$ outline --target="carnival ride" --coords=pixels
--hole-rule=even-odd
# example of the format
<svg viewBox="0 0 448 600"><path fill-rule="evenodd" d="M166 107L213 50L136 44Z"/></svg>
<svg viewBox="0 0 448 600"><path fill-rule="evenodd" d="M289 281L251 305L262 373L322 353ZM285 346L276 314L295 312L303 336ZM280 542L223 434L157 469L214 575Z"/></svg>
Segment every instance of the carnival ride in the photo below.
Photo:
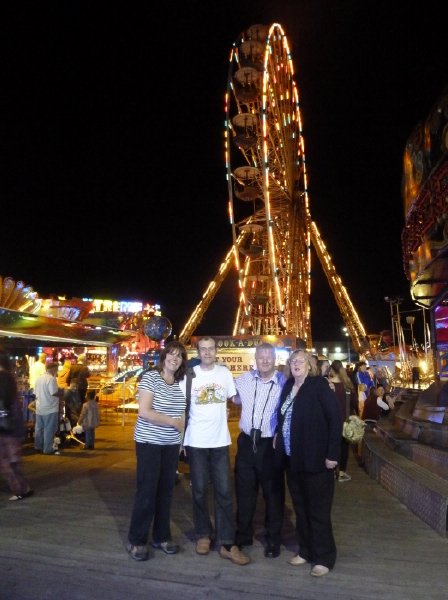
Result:
<svg viewBox="0 0 448 600"><path fill-rule="evenodd" d="M423 308L423 314L428 308L433 334L433 346L436 352L435 359L432 364L441 379L446 379L448 375L448 215L447 207L448 173L448 88L446 88L431 108L426 119L418 123L409 137L405 146L402 194L404 204L405 224L402 234L402 248L405 273L410 283L411 295L416 304Z"/></svg>
<svg viewBox="0 0 448 600"><path fill-rule="evenodd" d="M308 347L312 346L310 306L311 280L311 242L314 246L356 350L362 355L369 353L369 343L363 325L335 268L317 227L310 214L304 142L298 88L294 79L294 69L287 38L281 25L274 23L269 27L262 25L251 26L234 44L231 50L225 104L225 157L229 202L228 206L233 242L215 276L181 332L179 339L187 343L234 264L238 273L239 297L232 335L293 335L304 340Z"/></svg>

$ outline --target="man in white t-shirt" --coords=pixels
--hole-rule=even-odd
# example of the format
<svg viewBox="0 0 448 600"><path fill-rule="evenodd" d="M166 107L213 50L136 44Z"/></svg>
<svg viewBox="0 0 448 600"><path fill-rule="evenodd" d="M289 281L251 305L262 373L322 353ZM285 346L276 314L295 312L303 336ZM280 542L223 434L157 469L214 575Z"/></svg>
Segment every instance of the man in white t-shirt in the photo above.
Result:
<svg viewBox="0 0 448 600"><path fill-rule="evenodd" d="M60 395L56 377L58 371L58 367L57 363L47 363L45 374L38 377L35 383L36 406L35 445L35 449L46 454L61 454L53 449L54 436L58 429L60 409Z"/></svg>
<svg viewBox="0 0 448 600"><path fill-rule="evenodd" d="M227 422L227 400L237 395L232 375L226 367L216 364L216 344L214 338L203 337L198 340L198 352L200 364L194 367L195 375L192 380L191 401L185 435L184 444L189 461L192 489L194 525L197 538L196 552L202 555L209 554L212 533L212 529L208 505L208 487L211 480L214 490L216 540L220 546L219 555L238 565L244 565L250 562L249 557L239 550L235 542L235 530L233 512L232 492L230 484L229 471L230 467L229 448L231 440Z"/></svg>

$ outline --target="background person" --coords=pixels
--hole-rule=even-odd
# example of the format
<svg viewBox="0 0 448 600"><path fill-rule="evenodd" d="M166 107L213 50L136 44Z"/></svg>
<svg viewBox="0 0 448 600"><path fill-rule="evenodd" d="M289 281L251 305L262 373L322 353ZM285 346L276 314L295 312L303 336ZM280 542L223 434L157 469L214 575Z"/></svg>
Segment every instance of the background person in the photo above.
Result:
<svg viewBox="0 0 448 600"><path fill-rule="evenodd" d="M85 400L88 386L88 379L90 376L90 371L86 364L86 356L82 354L78 356L76 364L72 364L70 370L69 374L66 380L68 387L72 382L76 383L80 398L82 404Z"/></svg>
<svg viewBox="0 0 448 600"><path fill-rule="evenodd" d="M153 536L152 547L161 549L167 554L176 554L180 548L171 541L170 517L172 497L182 435L184 430L186 399L178 383L186 374L186 349L180 342L174 341L167 344L161 352L159 362L154 369L146 371L139 384L139 405L138 416L134 432L137 461L137 486L128 537L127 551L134 560L143 561L148 559L147 543L151 524L153 525Z"/></svg>
<svg viewBox="0 0 448 600"><path fill-rule="evenodd" d="M34 392L35 384L38 377L45 374L46 370L46 365L47 355L43 352L38 355L38 359L32 364L29 370L29 383L30 391Z"/></svg>
<svg viewBox="0 0 448 600"><path fill-rule="evenodd" d="M0 431L0 471L13 495L8 500L15 501L21 500L32 495L33 491L23 474L21 465L22 459L22 444L25 433L22 410L18 397L16 380L11 371L11 364L8 355L4 352L0 350L0 397L3 401L3 409L11 414L13 421L13 427L11 431L3 432Z"/></svg>
<svg viewBox="0 0 448 600"><path fill-rule="evenodd" d="M100 416L96 396L96 390L88 390L85 403L82 406L81 412L78 419L77 424L82 426L85 434L85 449L94 449L95 437L95 430L100 424Z"/></svg>
<svg viewBox="0 0 448 600"><path fill-rule="evenodd" d="M58 371L57 379L59 388L64 389L68 389L69 385L67 381L70 371L72 364L71 360L66 358L63 362L62 366Z"/></svg>
<svg viewBox="0 0 448 600"><path fill-rule="evenodd" d="M193 367L195 376L192 380L191 399L188 422L186 428L184 444L190 467L193 505L193 516L196 535L196 552L202 555L209 554L212 534L212 528L209 511L208 495L209 481L213 482L216 536L220 546L219 555L238 565L244 565L250 562L249 557L242 552L235 543L235 529L233 521L233 506L229 475L230 462L229 447L231 440L227 422L227 400L236 395L234 380L230 372L226 367L216 364L216 341L210 337L201 337L198 342L199 365Z"/></svg>
<svg viewBox="0 0 448 600"><path fill-rule="evenodd" d="M317 363L318 373L319 375L328 379L329 375L330 363L328 359L324 358L325 359L318 359Z"/></svg>
<svg viewBox="0 0 448 600"><path fill-rule="evenodd" d="M316 361L308 352L301 350L292 352L289 361L291 375L281 392L275 448L280 464L285 463L287 481L296 517L296 528L299 551L289 562L293 565L300 565L308 562L312 563L311 575L318 577L325 575L334 567L336 556L336 547L332 531L331 512L335 481L335 469L338 464L342 431L342 421L338 405L326 379L318 375Z"/></svg>
<svg viewBox="0 0 448 600"><path fill-rule="evenodd" d="M329 381L334 387L334 391L337 399L342 421L345 421L351 415L358 414L357 403L357 395L351 382L340 360L334 360L330 366L329 377ZM341 482L350 481L351 477L346 473L349 454L349 449L350 445L341 434L341 447L339 464L338 481Z"/></svg>
<svg viewBox="0 0 448 600"><path fill-rule="evenodd" d="M237 441L237 450L235 462L235 477L237 508L237 522L236 543L240 546L253 545L253 521L256 509L258 490L261 485L265 507L266 545L265 556L272 559L280 555L280 537L283 518L284 492L284 477L275 477L276 472L273 468L273 438L277 422L277 410L281 390L286 380L284 374L278 371L275 366L276 357L274 347L268 343L263 343L256 347L255 355L256 369L248 371L235 380L237 395L233 400L235 404L241 404L242 409L239 425L241 432ZM255 441L255 435L259 436L259 440Z"/></svg>
<svg viewBox="0 0 448 600"><path fill-rule="evenodd" d="M59 451L53 448L55 433L59 430L60 408L60 397L61 393L59 390L56 377L58 369L57 363L48 363L46 366L46 373L37 378L35 384L36 406L36 417L34 445L36 450L48 455L53 454L60 455Z"/></svg>
<svg viewBox="0 0 448 600"><path fill-rule="evenodd" d="M385 394L383 386L379 386L376 388L371 388L368 396L364 404L362 415L363 420L378 421L382 415L383 416L390 414L390 405L385 401L384 394Z"/></svg>

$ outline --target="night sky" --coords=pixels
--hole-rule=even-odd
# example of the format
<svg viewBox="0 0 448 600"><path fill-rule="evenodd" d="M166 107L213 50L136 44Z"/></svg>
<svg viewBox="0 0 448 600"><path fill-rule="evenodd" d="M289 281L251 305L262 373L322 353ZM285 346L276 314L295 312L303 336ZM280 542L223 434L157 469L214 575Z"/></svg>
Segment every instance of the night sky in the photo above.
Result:
<svg viewBox="0 0 448 600"><path fill-rule="evenodd" d="M160 2L155 9L146 2L72 2L13 4L3 22L6 49L1 61L7 74L2 86L1 147L4 158L1 177L2 212L0 274L25 281L43 296L52 294L157 301L178 335L231 244L223 150L224 101L230 48L241 32L252 24L280 22L288 36L299 89L305 138L311 211L368 334L390 327L390 312L384 296L401 295L403 310L413 308L402 264L400 236L403 225L401 192L402 158L406 141L418 121L426 116L448 82L448 57L443 2L343 0L229 2L209 1ZM343 322L316 257L313 266L312 323L315 340L339 339ZM236 306L236 281L231 276L217 296L197 333L230 334Z"/></svg>

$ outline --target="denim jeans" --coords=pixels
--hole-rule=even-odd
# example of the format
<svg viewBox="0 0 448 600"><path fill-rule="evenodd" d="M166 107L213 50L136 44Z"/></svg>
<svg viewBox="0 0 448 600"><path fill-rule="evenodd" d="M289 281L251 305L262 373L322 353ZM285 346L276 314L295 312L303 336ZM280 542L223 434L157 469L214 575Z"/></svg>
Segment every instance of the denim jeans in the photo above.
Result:
<svg viewBox="0 0 448 600"><path fill-rule="evenodd" d="M87 428L85 431L85 448L90 449L94 449L95 435L95 428Z"/></svg>
<svg viewBox="0 0 448 600"><path fill-rule="evenodd" d="M209 510L209 499L208 490L210 480L213 486L214 496L214 516L216 535L216 541L220 544L234 544L235 538L235 529L233 517L233 511L232 494L229 476L230 463L228 446L216 448L205 448L187 447L187 455L189 460L192 489L193 509L193 515L195 530L197 537L212 537L213 528L211 522Z"/></svg>
<svg viewBox="0 0 448 600"><path fill-rule="evenodd" d="M136 545L145 545L148 540L150 526L153 521L153 541L159 543L171 540L170 519L171 505L179 453L180 444L162 445L136 442L137 466L137 485L128 538L130 543Z"/></svg>
<svg viewBox="0 0 448 600"><path fill-rule="evenodd" d="M52 454L54 451L53 446L55 434L58 432L59 418L59 411L45 415L36 415L35 432L35 437L34 441L35 449L43 451L44 454Z"/></svg>

